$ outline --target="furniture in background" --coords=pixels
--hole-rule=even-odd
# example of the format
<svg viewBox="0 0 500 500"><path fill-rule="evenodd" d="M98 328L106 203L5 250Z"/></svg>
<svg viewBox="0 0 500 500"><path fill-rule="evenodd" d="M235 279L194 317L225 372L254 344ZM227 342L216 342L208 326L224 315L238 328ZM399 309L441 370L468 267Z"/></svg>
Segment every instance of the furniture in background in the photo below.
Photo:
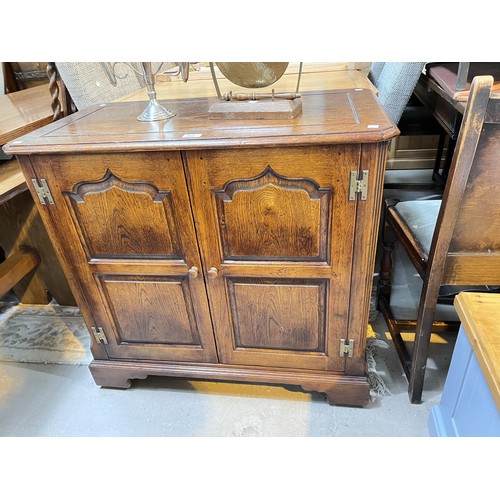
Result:
<svg viewBox="0 0 500 500"><path fill-rule="evenodd" d="M61 305L75 305L73 297L30 193L24 176L17 160L8 156L0 163L0 244L6 259L0 263L0 297L12 289L21 303L38 304L47 304L53 296ZM21 136L53 121L47 84L0 96L0 146Z"/></svg>
<svg viewBox="0 0 500 500"><path fill-rule="evenodd" d="M117 77L111 82L101 63L97 62L49 62L46 70L50 80L50 90L52 98L52 107L55 120L93 105L111 102L145 87L145 83L142 77L127 65L131 65L140 73L140 69L136 62L124 63L110 63L118 65L116 69ZM174 63L162 63L162 72L173 66Z"/></svg>
<svg viewBox="0 0 500 500"><path fill-rule="evenodd" d="M131 379L152 375L297 385L327 394L330 403L364 405L370 400L365 356L366 336L387 142L399 132L370 91L359 88L350 90L303 92L303 112L293 120L208 120L209 99L177 99L167 104L177 115L166 122L141 122L136 118L145 106L143 102L123 102L88 108L24 137L22 144L10 144L7 152L17 154L26 176L46 185L55 204L37 203L93 339L91 371L97 385L127 388Z"/></svg>
<svg viewBox="0 0 500 500"><path fill-rule="evenodd" d="M22 90L35 87L41 85L46 85L48 82L48 78L46 72L47 63L39 62L3 62L1 63L4 80L4 88L2 93L13 93Z"/></svg>
<svg viewBox="0 0 500 500"><path fill-rule="evenodd" d="M425 69L416 85L414 94L433 115L448 137L448 142L446 158L442 165L436 164L433 174L433 179L441 184L445 184L450 167L472 81L475 76L488 75L492 76L494 80L492 92L500 92L500 62L434 62L427 63Z"/></svg>
<svg viewBox="0 0 500 500"><path fill-rule="evenodd" d="M431 331L458 330L458 324L446 318L435 322L438 298L455 293L464 287L487 287L500 285L500 205L497 200L500 189L500 100L497 95L490 95L493 77L475 77L470 91L465 112L442 201L438 200L417 200L398 203L387 199L384 216L383 253L380 275L379 306L387 323L408 380L410 400L413 404L421 401ZM402 289L391 289L391 283L402 283L401 271L405 266L393 267L392 254L397 241L400 254L406 255L420 277L409 292L411 296L418 297L418 311L405 310L412 304L399 304L399 312L395 308ZM415 329L413 353L409 355L400 332Z"/></svg>
<svg viewBox="0 0 500 500"><path fill-rule="evenodd" d="M455 304L461 323L460 329L439 405L432 407L429 417L428 427L430 436L447 437L500 437L500 295L462 292L455 297Z"/></svg>
<svg viewBox="0 0 500 500"><path fill-rule="evenodd" d="M378 95L378 90L367 77L369 68L362 64L360 69L353 68L349 65L334 63L303 63L300 85L300 92L313 91L364 88L369 89ZM178 77L167 76L160 73L156 78L156 90L159 101L166 100L197 98L214 98L217 96L209 66L199 66L189 72L189 80L186 84ZM276 92L285 92L296 86L299 68L299 64L290 62L285 74L272 86ZM215 71L222 93L239 90L246 91L243 87L237 87L226 79L216 66ZM116 99L115 102L127 102L148 100L145 87L130 94Z"/></svg>
<svg viewBox="0 0 500 500"><path fill-rule="evenodd" d="M371 67L369 77L379 91L378 97L384 108L397 125L400 131L399 141L406 136L440 136L433 168L392 169L387 167L385 178L384 187L390 194L394 190L405 190L410 198L422 196L438 192L436 184L432 178L433 169L438 168L442 159L445 142L445 134L429 109L417 101L413 96L413 92L425 65L425 62L374 62Z"/></svg>

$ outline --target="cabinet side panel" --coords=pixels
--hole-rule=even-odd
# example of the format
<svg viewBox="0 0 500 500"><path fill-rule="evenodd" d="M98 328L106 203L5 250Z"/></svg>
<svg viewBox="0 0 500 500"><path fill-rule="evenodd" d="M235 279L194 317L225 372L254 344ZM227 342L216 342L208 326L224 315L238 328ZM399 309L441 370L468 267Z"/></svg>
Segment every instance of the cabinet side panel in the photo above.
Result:
<svg viewBox="0 0 500 500"><path fill-rule="evenodd" d="M360 170L368 170L369 174L367 200L359 200L356 215L356 229L353 252L353 266L351 286L351 296L349 308L349 339L354 339L354 356L346 358L346 373L352 375L363 375L366 371L365 353L369 311L372 289L377 244L379 229L387 145L386 143L362 144Z"/></svg>

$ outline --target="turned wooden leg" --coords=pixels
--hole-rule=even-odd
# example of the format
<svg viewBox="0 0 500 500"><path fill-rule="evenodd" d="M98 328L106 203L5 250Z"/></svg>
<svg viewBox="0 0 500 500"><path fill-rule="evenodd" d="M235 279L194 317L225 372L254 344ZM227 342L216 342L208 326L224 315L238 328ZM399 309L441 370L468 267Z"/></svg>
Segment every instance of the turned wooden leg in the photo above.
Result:
<svg viewBox="0 0 500 500"><path fill-rule="evenodd" d="M377 297L384 297L388 304L390 299L392 268L393 264L392 259L392 253L394 249L396 240L396 236L394 231L387 221L387 217L386 212L389 207L398 203L398 200L386 200L384 212L384 223L382 237L382 241L383 245L380 271L380 275L378 283Z"/></svg>

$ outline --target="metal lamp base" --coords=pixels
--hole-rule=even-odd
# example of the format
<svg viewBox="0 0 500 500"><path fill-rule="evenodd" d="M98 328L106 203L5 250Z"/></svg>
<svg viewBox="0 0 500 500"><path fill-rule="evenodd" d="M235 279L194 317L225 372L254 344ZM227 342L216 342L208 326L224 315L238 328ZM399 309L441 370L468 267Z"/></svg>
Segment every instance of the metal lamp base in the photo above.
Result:
<svg viewBox="0 0 500 500"><path fill-rule="evenodd" d="M156 121L165 120L174 117L176 114L160 105L156 99L151 99L146 110L142 114L137 117L138 120L143 121Z"/></svg>

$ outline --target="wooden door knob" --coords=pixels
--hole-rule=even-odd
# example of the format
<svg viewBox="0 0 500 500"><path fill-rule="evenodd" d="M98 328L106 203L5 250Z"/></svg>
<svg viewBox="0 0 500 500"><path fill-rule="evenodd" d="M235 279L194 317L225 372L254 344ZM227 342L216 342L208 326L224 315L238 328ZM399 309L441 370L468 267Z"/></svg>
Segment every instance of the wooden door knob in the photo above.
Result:
<svg viewBox="0 0 500 500"><path fill-rule="evenodd" d="M208 273L208 279L212 280L216 278L217 278L218 274L218 270L216 267L212 267L208 270L207 275Z"/></svg>
<svg viewBox="0 0 500 500"><path fill-rule="evenodd" d="M198 269L196 266L193 266L189 269L188 274L191 280L197 278L199 270Z"/></svg>

